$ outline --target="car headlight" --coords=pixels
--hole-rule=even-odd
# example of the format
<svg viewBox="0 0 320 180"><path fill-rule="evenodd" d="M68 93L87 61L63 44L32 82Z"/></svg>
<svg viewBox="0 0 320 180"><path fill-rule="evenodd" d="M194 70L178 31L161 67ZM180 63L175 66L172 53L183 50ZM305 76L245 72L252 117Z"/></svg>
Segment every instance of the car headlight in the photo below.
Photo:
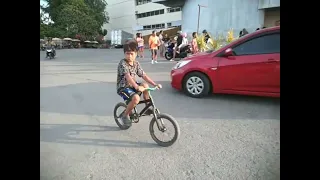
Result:
<svg viewBox="0 0 320 180"><path fill-rule="evenodd" d="M184 66L190 62L192 61L190 60L181 60L183 61L179 61L172 69L178 69Z"/></svg>

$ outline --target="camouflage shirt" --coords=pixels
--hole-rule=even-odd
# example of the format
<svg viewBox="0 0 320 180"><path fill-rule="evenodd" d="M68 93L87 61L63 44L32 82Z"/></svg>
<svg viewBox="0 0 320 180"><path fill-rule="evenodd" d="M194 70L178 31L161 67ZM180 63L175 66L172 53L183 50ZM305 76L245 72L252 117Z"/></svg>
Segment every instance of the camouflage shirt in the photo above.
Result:
<svg viewBox="0 0 320 180"><path fill-rule="evenodd" d="M143 77L144 73L144 72L140 65L138 61L134 61L133 65L131 65L128 63L127 63L125 59L123 59L119 62L118 66L117 79L117 91L118 93L120 89L127 87L132 87L127 80L125 76L126 73L130 73L130 74L134 80L135 82L136 80L136 75L140 76L138 77Z"/></svg>

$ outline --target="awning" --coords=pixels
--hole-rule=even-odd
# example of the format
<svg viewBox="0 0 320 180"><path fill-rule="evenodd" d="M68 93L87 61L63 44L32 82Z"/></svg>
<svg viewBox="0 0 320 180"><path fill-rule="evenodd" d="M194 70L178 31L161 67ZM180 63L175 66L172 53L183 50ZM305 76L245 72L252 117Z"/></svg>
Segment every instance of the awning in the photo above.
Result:
<svg viewBox="0 0 320 180"><path fill-rule="evenodd" d="M150 2L155 3L162 4L169 7L183 7L186 1L187 0L153 0Z"/></svg>

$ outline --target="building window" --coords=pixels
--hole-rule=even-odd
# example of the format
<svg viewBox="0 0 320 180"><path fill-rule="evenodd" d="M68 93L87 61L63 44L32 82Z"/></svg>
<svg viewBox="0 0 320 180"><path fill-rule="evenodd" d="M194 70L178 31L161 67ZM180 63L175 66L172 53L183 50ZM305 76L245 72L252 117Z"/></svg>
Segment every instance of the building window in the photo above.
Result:
<svg viewBox="0 0 320 180"><path fill-rule="evenodd" d="M167 27L169 28L172 27L172 23L167 23Z"/></svg>
<svg viewBox="0 0 320 180"><path fill-rule="evenodd" d="M164 29L165 27L165 23L163 23L159 24L147 25L143 26L143 30L159 29Z"/></svg>
<svg viewBox="0 0 320 180"><path fill-rule="evenodd" d="M181 11L181 7L175 7L173 8L167 8L167 13L170 13L177 12Z"/></svg>
<svg viewBox="0 0 320 180"><path fill-rule="evenodd" d="M136 0L136 4L137 6L140 5L144 4L149 3L152 1L150 0Z"/></svg>
<svg viewBox="0 0 320 180"><path fill-rule="evenodd" d="M151 25L145 25L147 26L143 26L143 30L150 30L151 29Z"/></svg>
<svg viewBox="0 0 320 180"><path fill-rule="evenodd" d="M164 14L164 9L160 9L162 10L158 10L147 12L136 14L137 19L146 17L153 16L157 15Z"/></svg>

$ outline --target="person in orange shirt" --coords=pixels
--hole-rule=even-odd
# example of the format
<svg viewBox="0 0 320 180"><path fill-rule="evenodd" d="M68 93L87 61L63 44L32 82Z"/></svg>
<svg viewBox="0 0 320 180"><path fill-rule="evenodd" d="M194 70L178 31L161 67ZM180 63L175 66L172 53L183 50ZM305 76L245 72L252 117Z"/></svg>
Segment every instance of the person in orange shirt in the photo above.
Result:
<svg viewBox="0 0 320 180"><path fill-rule="evenodd" d="M156 31L154 31L156 30L152 31L152 35L149 38L149 47L151 51L152 56L152 60L151 62L153 65L154 61L156 63L158 63L157 60L157 53L158 47L160 44L160 42L158 36L156 35Z"/></svg>

